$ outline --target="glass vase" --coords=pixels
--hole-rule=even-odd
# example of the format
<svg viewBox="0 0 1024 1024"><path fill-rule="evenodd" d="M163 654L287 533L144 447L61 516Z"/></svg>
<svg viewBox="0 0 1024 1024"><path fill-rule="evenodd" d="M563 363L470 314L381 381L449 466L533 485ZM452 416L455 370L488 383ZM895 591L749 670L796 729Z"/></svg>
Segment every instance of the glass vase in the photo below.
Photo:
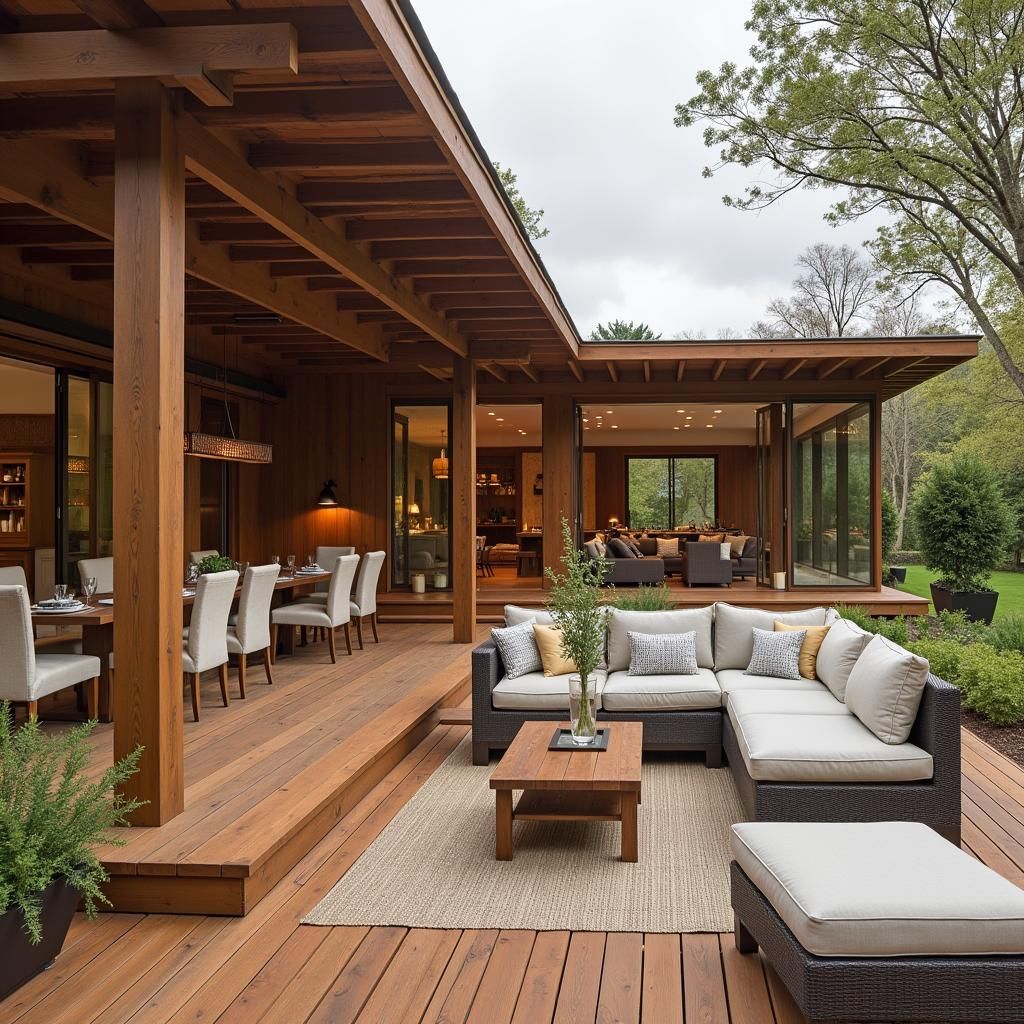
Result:
<svg viewBox="0 0 1024 1024"><path fill-rule="evenodd" d="M569 697L571 732L573 743L582 746L592 745L595 741L597 731L595 709L595 689L593 681L574 673L569 679Z"/></svg>

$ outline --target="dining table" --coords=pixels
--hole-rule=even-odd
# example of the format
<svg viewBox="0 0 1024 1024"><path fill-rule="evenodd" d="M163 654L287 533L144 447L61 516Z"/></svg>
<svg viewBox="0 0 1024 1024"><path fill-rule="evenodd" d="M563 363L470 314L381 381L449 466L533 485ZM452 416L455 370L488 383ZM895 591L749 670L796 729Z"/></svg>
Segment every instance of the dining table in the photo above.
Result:
<svg viewBox="0 0 1024 1024"><path fill-rule="evenodd" d="M116 604L111 594L98 594L81 610L62 612L43 612L33 605L31 619L33 627L80 627L82 636L82 654L99 657L101 667L99 685L99 720L106 723L112 720L110 686L109 657L114 648L114 624ZM303 591L330 580L332 574L325 571L317 573L289 572L284 568L274 588L280 595L278 604L293 602ZM279 634L278 653L291 654L294 647L294 630L284 629ZM182 587L183 607L190 607L195 599L195 589ZM236 598L241 589L240 584L236 591ZM39 652L45 654L45 646Z"/></svg>

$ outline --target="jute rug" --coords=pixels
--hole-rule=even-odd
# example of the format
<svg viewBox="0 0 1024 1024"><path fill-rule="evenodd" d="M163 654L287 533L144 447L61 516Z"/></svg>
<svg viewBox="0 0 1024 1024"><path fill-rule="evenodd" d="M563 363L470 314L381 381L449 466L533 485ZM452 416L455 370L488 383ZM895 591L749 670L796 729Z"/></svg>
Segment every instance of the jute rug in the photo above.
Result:
<svg viewBox="0 0 1024 1024"><path fill-rule="evenodd" d="M513 861L494 860L494 796L488 785L490 768L472 766L469 738L459 745L306 919L307 924L422 927L426 928L627 931L656 932L718 932L732 929L728 877L730 825L744 818L729 770L707 770L701 762L661 756L644 763L638 864L624 864L618 859L620 835L618 823L515 822Z"/></svg>

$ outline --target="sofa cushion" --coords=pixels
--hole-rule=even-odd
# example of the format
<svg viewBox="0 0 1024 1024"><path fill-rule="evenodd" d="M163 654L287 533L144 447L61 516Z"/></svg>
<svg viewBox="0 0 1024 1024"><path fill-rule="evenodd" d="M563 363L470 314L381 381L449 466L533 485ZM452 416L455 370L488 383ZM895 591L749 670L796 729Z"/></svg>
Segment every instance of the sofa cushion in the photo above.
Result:
<svg viewBox="0 0 1024 1024"><path fill-rule="evenodd" d="M530 608L513 605L506 605L503 610L506 626L514 626L531 620L544 625L553 625L553 620L550 612L542 608Z"/></svg>
<svg viewBox="0 0 1024 1024"><path fill-rule="evenodd" d="M771 676L750 675L745 670L737 669L716 670L716 677L723 692L723 703L727 702L731 694L748 690L761 691L790 691L819 692L825 689L821 683L803 678L787 679Z"/></svg>
<svg viewBox="0 0 1024 1024"><path fill-rule="evenodd" d="M584 546L590 559L595 561L599 560L602 556L599 543L595 538L586 542Z"/></svg>
<svg viewBox="0 0 1024 1024"><path fill-rule="evenodd" d="M816 663L818 651L823 640L828 631L829 626L799 626L789 625L777 619L774 623L774 630L778 632L789 632L803 630L805 634L801 647L799 657L799 674L809 679L816 679Z"/></svg>
<svg viewBox="0 0 1024 1024"><path fill-rule="evenodd" d="M824 685L819 683L819 689L813 691L795 690L790 691L757 689L741 690L732 693L728 701L728 715L737 729L741 717L750 714L823 715L847 716L851 714L844 703L836 700Z"/></svg>
<svg viewBox="0 0 1024 1024"><path fill-rule="evenodd" d="M715 640L714 669L745 669L749 664L753 648L753 636L752 631L754 627L770 631L774 629L774 622L778 620L790 625L803 626L820 626L825 624L825 608L817 607L802 611L781 614L762 609L735 606L719 601L714 608Z"/></svg>
<svg viewBox="0 0 1024 1024"><path fill-rule="evenodd" d="M711 669L703 668L693 675L660 675L638 676L622 671L610 672L602 694L602 707L608 712L675 711L721 707L721 691Z"/></svg>
<svg viewBox="0 0 1024 1024"><path fill-rule="evenodd" d="M749 775L757 781L849 783L918 781L933 778L933 760L929 753L911 743L885 744L853 716L764 713L741 715L735 724L738 745Z"/></svg>
<svg viewBox="0 0 1024 1024"><path fill-rule="evenodd" d="M805 630L797 627L791 632L778 632L765 630L754 627L752 631L754 641L751 659L745 673L749 675L774 676L790 680L802 677L799 666L801 649L805 635Z"/></svg>
<svg viewBox="0 0 1024 1024"><path fill-rule="evenodd" d="M658 557L667 558L679 557L680 553L679 546L679 539L675 537L671 538L656 538L656 553Z"/></svg>
<svg viewBox="0 0 1024 1024"><path fill-rule="evenodd" d="M533 623L532 627L543 668L543 674L547 676L557 676L574 673L578 671L577 665L563 653L562 645L563 637L562 630L554 626Z"/></svg>
<svg viewBox="0 0 1024 1024"><path fill-rule="evenodd" d="M709 605L703 608L645 612L641 611L628 611L612 608L608 620L608 665L610 671L624 670L629 667L630 651L627 633L631 631L653 634L677 634L691 631L695 632L697 663L699 667L713 668L712 637L712 624L714 620L714 605Z"/></svg>
<svg viewBox="0 0 1024 1024"><path fill-rule="evenodd" d="M569 673L558 676L546 676L540 672L526 674L512 680L504 678L492 690L492 705L497 709L527 711L568 711L569 705L568 687ZM596 671L591 679L595 689L597 710L601 708L602 691L605 684L606 674L602 671Z"/></svg>
<svg viewBox="0 0 1024 1024"><path fill-rule="evenodd" d="M533 634L533 619L515 626L503 628L493 628L490 633L497 647L508 678L515 678L530 672L541 671L543 667L539 650Z"/></svg>
<svg viewBox="0 0 1024 1024"><path fill-rule="evenodd" d="M635 558L636 555L623 538L616 537L609 540L607 546L607 551L608 557L619 558Z"/></svg>
<svg viewBox="0 0 1024 1024"><path fill-rule="evenodd" d="M728 538L732 556L738 558L742 556L748 540L751 539L748 535L737 534Z"/></svg>
<svg viewBox="0 0 1024 1024"><path fill-rule="evenodd" d="M849 675L845 696L850 711L885 743L898 744L907 741L917 715L929 669L928 661L877 634L868 642Z"/></svg>
<svg viewBox="0 0 1024 1024"><path fill-rule="evenodd" d="M1024 892L923 824L907 822L827 823L753 822L733 825L731 841L733 857L807 951L818 956L865 957L1024 954Z"/></svg>
<svg viewBox="0 0 1024 1024"><path fill-rule="evenodd" d="M826 684L837 699L844 700L848 680L851 672L871 636L851 621L839 617L830 627L819 649L816 661L816 671L819 679Z"/></svg>
<svg viewBox="0 0 1024 1024"><path fill-rule="evenodd" d="M696 675L698 670L696 655L694 631L677 634L651 634L629 631L627 635L630 647L629 675Z"/></svg>

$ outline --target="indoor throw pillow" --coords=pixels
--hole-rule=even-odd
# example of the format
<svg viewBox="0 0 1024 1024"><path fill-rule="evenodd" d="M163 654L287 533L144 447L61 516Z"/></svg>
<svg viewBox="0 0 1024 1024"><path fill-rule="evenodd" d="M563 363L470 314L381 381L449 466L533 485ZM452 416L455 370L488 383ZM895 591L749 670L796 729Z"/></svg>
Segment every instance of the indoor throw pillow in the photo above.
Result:
<svg viewBox="0 0 1024 1024"><path fill-rule="evenodd" d="M490 631L505 667L506 678L513 679L526 674L542 670L541 656L534 637L533 626L535 620L531 618L517 625L504 628L494 628Z"/></svg>
<svg viewBox="0 0 1024 1024"><path fill-rule="evenodd" d="M698 673L696 654L696 631L673 634L650 634L628 631L627 635L630 648L629 674L636 676L665 675L694 675Z"/></svg>
<svg viewBox="0 0 1024 1024"><path fill-rule="evenodd" d="M799 661L801 649L806 635L806 629L797 629L790 632L774 632L753 627L753 653L745 674L767 676L788 679L800 679Z"/></svg>

